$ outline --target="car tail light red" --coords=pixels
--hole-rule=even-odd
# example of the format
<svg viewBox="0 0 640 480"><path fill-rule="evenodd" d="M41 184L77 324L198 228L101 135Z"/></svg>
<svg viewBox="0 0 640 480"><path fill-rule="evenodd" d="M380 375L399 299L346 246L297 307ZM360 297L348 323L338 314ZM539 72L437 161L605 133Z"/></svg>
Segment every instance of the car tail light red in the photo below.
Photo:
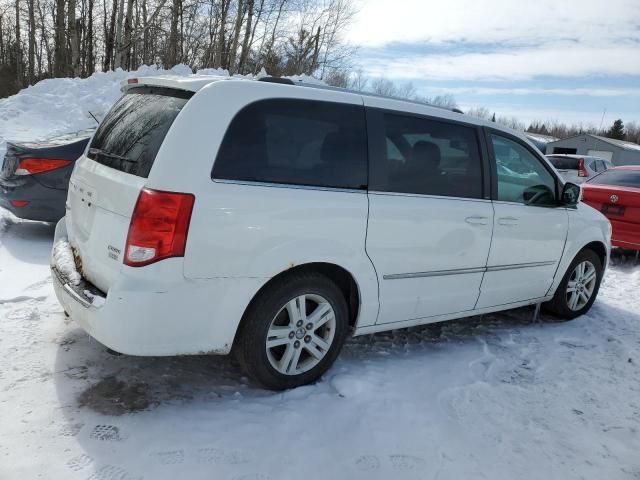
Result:
<svg viewBox="0 0 640 480"><path fill-rule="evenodd" d="M578 176L581 177L587 177L588 175L588 173L585 167L584 159L580 159L579 161Z"/></svg>
<svg viewBox="0 0 640 480"><path fill-rule="evenodd" d="M50 171L64 167L72 163L70 160L38 158L24 158L19 161L17 168L14 173L16 175L31 175Z"/></svg>
<svg viewBox="0 0 640 480"><path fill-rule="evenodd" d="M20 208L27 206L30 202L26 200L11 200L10 203L11 203L13 207Z"/></svg>
<svg viewBox="0 0 640 480"><path fill-rule="evenodd" d="M127 238L125 249L124 264L133 267L144 266L166 258L184 256L186 243L190 220L195 198L193 194L160 191L149 189L143 189L140 193L133 212Z"/></svg>

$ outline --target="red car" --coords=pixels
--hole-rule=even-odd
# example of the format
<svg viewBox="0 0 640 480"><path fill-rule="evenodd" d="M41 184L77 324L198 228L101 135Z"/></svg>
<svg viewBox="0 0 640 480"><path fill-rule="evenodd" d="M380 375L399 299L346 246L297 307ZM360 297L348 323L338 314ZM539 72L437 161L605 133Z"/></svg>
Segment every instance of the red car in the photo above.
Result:
<svg viewBox="0 0 640 480"><path fill-rule="evenodd" d="M610 221L612 225L612 245L631 250L640 250L640 166L622 166L610 169L596 176L582 184L584 202L603 213Z"/></svg>

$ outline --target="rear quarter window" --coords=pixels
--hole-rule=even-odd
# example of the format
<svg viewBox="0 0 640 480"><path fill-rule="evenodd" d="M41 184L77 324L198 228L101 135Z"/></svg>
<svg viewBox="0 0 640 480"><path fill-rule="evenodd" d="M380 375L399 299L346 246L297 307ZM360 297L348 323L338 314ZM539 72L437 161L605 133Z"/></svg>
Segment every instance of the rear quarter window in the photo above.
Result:
<svg viewBox="0 0 640 480"><path fill-rule="evenodd" d="M362 189L367 187L367 153L364 108L357 105L294 99L271 99L255 102L245 107L234 117L224 137L213 167L212 178L217 179L355 189Z"/></svg>
<svg viewBox="0 0 640 480"><path fill-rule="evenodd" d="M98 128L91 143L87 156L97 162L123 172L147 178L159 149L168 131L176 117L193 93L174 89L150 87L139 87L131 89L114 105Z"/></svg>

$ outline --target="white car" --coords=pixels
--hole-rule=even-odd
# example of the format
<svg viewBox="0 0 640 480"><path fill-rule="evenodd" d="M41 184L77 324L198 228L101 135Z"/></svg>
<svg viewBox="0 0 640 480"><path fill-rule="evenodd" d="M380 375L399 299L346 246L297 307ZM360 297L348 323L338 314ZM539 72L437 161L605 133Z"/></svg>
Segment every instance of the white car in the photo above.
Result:
<svg viewBox="0 0 640 480"><path fill-rule="evenodd" d="M565 181L580 184L604 171L613 167L613 164L609 161L600 157L571 154L550 154L546 156L554 167L557 169L561 176Z"/></svg>
<svg viewBox="0 0 640 480"><path fill-rule="evenodd" d="M544 302L560 317L572 318L588 311L596 297L610 251L610 224L603 215L579 201L579 186L563 183L554 169L523 136L500 126L448 110L400 100L269 78L262 81L193 77L185 78L146 78L127 82L122 96L101 124L71 176L66 217L57 224L52 262L55 292L66 312L97 340L115 351L135 355L235 354L250 377L267 388L284 389L315 381L331 366L347 337L471 316Z"/></svg>

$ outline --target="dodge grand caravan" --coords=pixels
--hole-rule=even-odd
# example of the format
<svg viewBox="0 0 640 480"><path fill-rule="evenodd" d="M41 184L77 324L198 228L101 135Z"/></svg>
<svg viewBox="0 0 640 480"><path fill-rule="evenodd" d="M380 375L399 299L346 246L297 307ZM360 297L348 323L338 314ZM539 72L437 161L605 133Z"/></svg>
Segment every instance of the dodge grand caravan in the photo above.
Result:
<svg viewBox="0 0 640 480"><path fill-rule="evenodd" d="M449 110L401 100L268 78L264 81L193 77L181 78L144 78L123 84L124 94L100 125L83 156L76 163L70 183L66 215L57 225L52 263L55 291L66 312L97 340L115 351L133 355L235 354L247 374L264 387L283 390L317 380L335 360L348 334L358 335L459 318L544 302L549 310L566 319L588 312L596 297L610 251L610 225L604 216L579 201L579 187L562 181L552 166L520 133Z"/></svg>

